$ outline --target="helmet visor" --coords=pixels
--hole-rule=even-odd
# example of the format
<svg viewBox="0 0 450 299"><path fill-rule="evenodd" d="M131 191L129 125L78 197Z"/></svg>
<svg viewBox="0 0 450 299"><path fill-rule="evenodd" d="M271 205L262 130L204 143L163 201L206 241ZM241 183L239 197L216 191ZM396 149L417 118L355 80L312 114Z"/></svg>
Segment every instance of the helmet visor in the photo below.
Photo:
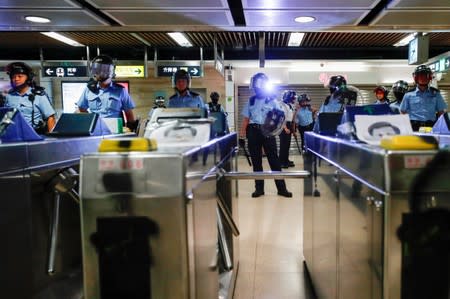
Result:
<svg viewBox="0 0 450 299"><path fill-rule="evenodd" d="M91 76L99 80L104 80L110 78L112 78L114 73L114 67L113 65L107 64L93 63L91 67Z"/></svg>

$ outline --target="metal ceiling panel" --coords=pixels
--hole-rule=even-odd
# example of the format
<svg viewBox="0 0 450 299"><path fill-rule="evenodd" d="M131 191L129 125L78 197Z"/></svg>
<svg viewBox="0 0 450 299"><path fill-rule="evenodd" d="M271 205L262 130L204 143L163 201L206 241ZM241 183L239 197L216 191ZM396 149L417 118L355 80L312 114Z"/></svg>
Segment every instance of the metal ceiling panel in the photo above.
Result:
<svg viewBox="0 0 450 299"><path fill-rule="evenodd" d="M9 26L28 28L32 27L37 29L41 27L48 27L49 25L59 27L82 26L97 26L106 25L83 10L52 10L18 9L0 9L0 27L11 27ZM51 19L51 23L42 24L29 22L23 18L28 15L35 15Z"/></svg>
<svg viewBox="0 0 450 299"><path fill-rule="evenodd" d="M450 24L450 10L387 10L376 19L369 25L388 26L412 26L416 28L420 26L435 27L443 26L448 28Z"/></svg>
<svg viewBox="0 0 450 299"><path fill-rule="evenodd" d="M100 9L175 9L179 10L184 9L213 9L228 8L227 0L210 0L206 1L202 0L163 0L165 1L157 0L126 0L128 1L120 0L88 0L91 4Z"/></svg>
<svg viewBox="0 0 450 299"><path fill-rule="evenodd" d="M48 47L57 47L59 46L64 47L68 46L58 41L48 37L37 32L0 32L0 38L1 42L0 47L3 49L31 48ZM30 47L31 44L34 47Z"/></svg>
<svg viewBox="0 0 450 299"><path fill-rule="evenodd" d="M390 8L394 8L398 9L402 8L411 9L419 8L428 9L439 8L446 9L450 9L450 1L448 0L395 0L390 3L388 7Z"/></svg>
<svg viewBox="0 0 450 299"><path fill-rule="evenodd" d="M124 32L60 32L64 35L81 43L85 45L92 46L142 46L142 42L133 37L130 33Z"/></svg>
<svg viewBox="0 0 450 299"><path fill-rule="evenodd" d="M369 9L375 6L380 0L348 0L344 1L340 0L320 0L316 1L294 0L282 0L278 1L268 0L242 0L242 2L244 9L341 9L339 10L348 9Z"/></svg>
<svg viewBox="0 0 450 299"><path fill-rule="evenodd" d="M270 11L258 10L244 10L247 26L254 27L264 27L273 29L275 27L281 27L288 28L291 30L304 30L309 28L324 29L331 29L336 26L350 26L355 25L366 15L368 11L362 10L336 11L332 10L326 11L319 11L317 10L313 11L291 10L287 11L275 10ZM313 15L317 20L309 23L296 23L294 20L296 17L306 15Z"/></svg>
<svg viewBox="0 0 450 299"><path fill-rule="evenodd" d="M79 5L69 0L68 1L54 0L39 1L33 0L0 0L0 8L36 8L40 9L47 8L79 8Z"/></svg>
<svg viewBox="0 0 450 299"><path fill-rule="evenodd" d="M154 11L132 10L107 10L104 12L116 20L121 24L125 26L136 26L143 25L147 26L156 25L198 25L221 26L231 26L234 24L231 16L229 12L224 10L211 10L207 11L189 10L185 10L177 12L173 11ZM179 30L183 29L181 26Z"/></svg>
<svg viewBox="0 0 450 299"><path fill-rule="evenodd" d="M405 33L362 33L340 32L313 32L306 34L300 47L320 48L337 47L390 47L409 34Z"/></svg>

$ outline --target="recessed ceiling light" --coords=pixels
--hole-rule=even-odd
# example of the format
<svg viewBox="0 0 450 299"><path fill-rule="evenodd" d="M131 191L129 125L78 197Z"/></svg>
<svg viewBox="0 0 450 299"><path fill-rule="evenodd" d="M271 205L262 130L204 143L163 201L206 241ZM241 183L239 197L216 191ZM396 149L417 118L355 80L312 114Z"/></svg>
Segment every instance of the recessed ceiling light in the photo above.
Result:
<svg viewBox="0 0 450 299"><path fill-rule="evenodd" d="M51 20L47 18L38 16L25 16L25 20L36 23L47 23L51 22Z"/></svg>
<svg viewBox="0 0 450 299"><path fill-rule="evenodd" d="M311 16L299 16L299 17L294 18L295 22L302 23L306 23L311 22L316 20L316 18Z"/></svg>

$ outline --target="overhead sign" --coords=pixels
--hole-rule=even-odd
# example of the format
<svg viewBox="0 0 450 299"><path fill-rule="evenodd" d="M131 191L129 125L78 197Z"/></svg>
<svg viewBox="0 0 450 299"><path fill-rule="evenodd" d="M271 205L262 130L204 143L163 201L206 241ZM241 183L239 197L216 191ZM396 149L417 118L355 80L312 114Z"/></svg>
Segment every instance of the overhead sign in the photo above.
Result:
<svg viewBox="0 0 450 299"><path fill-rule="evenodd" d="M450 56L446 57L445 57L438 60L429 64L428 65L433 72L443 72L449 70L450 70Z"/></svg>
<svg viewBox="0 0 450 299"><path fill-rule="evenodd" d="M58 65L56 66L43 66L43 76L46 77L86 77L87 75L87 66L79 66L81 65L75 66Z"/></svg>
<svg viewBox="0 0 450 299"><path fill-rule="evenodd" d="M176 72L181 69L186 71L193 77L201 77L203 74L202 69L200 65L189 66L183 65L158 65L157 72L157 76L160 77L172 77L172 75Z"/></svg>
<svg viewBox="0 0 450 299"><path fill-rule="evenodd" d="M145 74L144 69L145 71L144 65L117 65L115 69L115 70L116 77L136 77L141 78L145 77Z"/></svg>

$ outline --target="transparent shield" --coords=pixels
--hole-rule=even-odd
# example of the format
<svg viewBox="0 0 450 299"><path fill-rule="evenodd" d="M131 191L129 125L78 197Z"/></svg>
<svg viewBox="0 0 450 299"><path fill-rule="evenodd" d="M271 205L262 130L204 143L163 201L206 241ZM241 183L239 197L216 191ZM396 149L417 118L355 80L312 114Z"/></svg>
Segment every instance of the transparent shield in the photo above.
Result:
<svg viewBox="0 0 450 299"><path fill-rule="evenodd" d="M276 136L280 134L284 127L286 122L287 109L285 105L281 101L277 100L271 100L266 103L263 110L266 115L264 123L261 127L262 134L266 137Z"/></svg>

